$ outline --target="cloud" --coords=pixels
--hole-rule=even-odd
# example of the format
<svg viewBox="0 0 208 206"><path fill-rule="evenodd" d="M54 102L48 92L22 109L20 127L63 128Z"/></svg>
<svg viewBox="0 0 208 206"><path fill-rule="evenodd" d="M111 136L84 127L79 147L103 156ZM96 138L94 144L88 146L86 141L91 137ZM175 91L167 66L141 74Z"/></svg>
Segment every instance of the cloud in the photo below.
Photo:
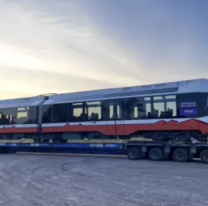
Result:
<svg viewBox="0 0 208 206"><path fill-rule="evenodd" d="M18 91L22 91L22 90L26 91L32 95L37 95L41 93L48 93L53 92L57 93L64 92L69 92L83 90L83 85L85 85L84 91L85 90L92 90L94 87L99 88L104 88L106 84L106 82L102 81L89 79L70 75L61 74L61 73L45 71L33 70L22 69L12 68L7 68L1 72L2 84L3 85L10 82L9 86L4 90L13 92L14 88ZM109 88L110 87L117 87L122 85L123 84L118 85L113 83L107 83ZM8 79L7 77L9 77L9 81ZM15 83L15 88L14 86Z"/></svg>
<svg viewBox="0 0 208 206"><path fill-rule="evenodd" d="M116 0L114 1L102 1L102 4L99 0L94 6L99 8L96 13L96 18L93 18L96 26L108 35L113 37L115 41L129 52L130 50L131 62L129 74L136 76L140 80L145 80L145 82L153 82L170 81L182 79L187 79L197 77L208 76L207 67L208 62L206 56L206 52L208 48L206 22L208 18L204 8L208 3L205 1L199 3L194 1L184 2L178 1L170 2L163 0L155 1L151 0L147 1L123 1ZM108 15L105 14L108 9Z"/></svg>
<svg viewBox="0 0 208 206"><path fill-rule="evenodd" d="M202 44L198 39L198 33L196 29L197 21L193 24L191 15L202 7L189 8L185 3L180 8L173 4L166 1L147 1L107 0L103 1L99 0L29 0L0 0L0 81L4 84L0 89L0 98L9 97L18 97L24 95L35 95L40 93L76 91L81 90L113 87L143 84L199 77L208 75L207 69L206 49L202 48Z"/></svg>
<svg viewBox="0 0 208 206"><path fill-rule="evenodd" d="M14 73L20 72L19 68L24 69L24 72L33 70L37 70L40 74L45 74L45 72L53 73L57 73L60 77L64 75L83 79L85 78L92 81L97 81L106 82L106 86L103 83L103 87L108 87L112 85L127 85L139 83L139 80L128 71L128 56L125 55L125 51L106 36L90 24L90 17L84 14L80 5L73 2L60 1L59 5L56 1L45 1L41 3L37 1L22 1L18 2L12 1L8 2L1 0L0 5L1 10L0 19L1 28L0 35L0 65L2 68L15 68L18 70ZM88 83L82 81L82 88L84 89ZM69 83L65 90L71 87L77 87ZM99 88L100 84L96 84L94 88ZM85 15L81 18L78 18L81 14ZM81 89L80 84L77 88ZM25 90L22 86L20 89ZM51 7L47 8L48 4ZM85 18L88 18L87 22Z"/></svg>

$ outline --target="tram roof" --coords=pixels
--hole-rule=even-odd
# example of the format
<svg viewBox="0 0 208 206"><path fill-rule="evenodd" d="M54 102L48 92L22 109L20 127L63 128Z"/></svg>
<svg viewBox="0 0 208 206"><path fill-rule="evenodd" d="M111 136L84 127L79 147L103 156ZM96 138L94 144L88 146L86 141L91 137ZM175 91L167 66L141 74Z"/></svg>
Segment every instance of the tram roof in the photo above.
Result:
<svg viewBox="0 0 208 206"><path fill-rule="evenodd" d="M208 79L195 79L193 80L188 80L172 82L146 85L126 87L116 88L103 89L97 90L66 93L55 95L50 96L49 100L45 101L43 105L71 102L93 101L109 99L126 98L138 96L150 96L170 94L188 93L197 92L208 92Z"/></svg>
<svg viewBox="0 0 208 206"><path fill-rule="evenodd" d="M38 97L30 97L22 98L12 99L4 100L0 100L0 108L7 108L22 107L37 106L42 102L44 101L45 97L41 96L36 96Z"/></svg>
<svg viewBox="0 0 208 206"><path fill-rule="evenodd" d="M36 106L40 104L44 101L43 105L56 104L60 103L90 101L95 101L108 99L127 98L131 97L148 96L162 95L173 94L185 93L204 92L208 92L208 79L195 79L191 80L187 80L165 83L153 84L137 86L125 87L115 88L103 89L88 91L75 92L59 94L43 95L32 97L21 98L4 100L0 100L0 108L23 107L32 106Z"/></svg>

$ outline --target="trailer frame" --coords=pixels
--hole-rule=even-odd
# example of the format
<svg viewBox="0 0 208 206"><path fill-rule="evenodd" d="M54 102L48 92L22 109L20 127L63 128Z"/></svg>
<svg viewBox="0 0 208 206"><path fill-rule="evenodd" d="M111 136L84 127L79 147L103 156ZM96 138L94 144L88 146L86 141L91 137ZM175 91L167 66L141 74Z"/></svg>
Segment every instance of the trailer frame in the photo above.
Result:
<svg viewBox="0 0 208 206"><path fill-rule="evenodd" d="M139 142L135 142L119 143L5 143L0 143L0 154L7 153L29 152L47 153L66 153L89 154L100 154L121 155L125 155L131 160L137 160L147 158L153 161L159 161L165 159L170 159L179 162L185 162L190 161L194 158L200 158L202 163L208 163L208 144L200 143L195 144L191 143L186 144L180 143L172 143L150 142Z"/></svg>

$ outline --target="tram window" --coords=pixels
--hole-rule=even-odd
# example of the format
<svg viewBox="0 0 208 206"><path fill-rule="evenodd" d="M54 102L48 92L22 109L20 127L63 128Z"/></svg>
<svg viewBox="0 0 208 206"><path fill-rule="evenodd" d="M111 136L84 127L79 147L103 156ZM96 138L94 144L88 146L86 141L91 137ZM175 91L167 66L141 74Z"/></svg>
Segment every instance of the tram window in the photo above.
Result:
<svg viewBox="0 0 208 206"><path fill-rule="evenodd" d="M1 118L0 120L0 124L3 125L7 125L15 123L15 119L16 115L15 108L6 108L4 109L0 109Z"/></svg>
<svg viewBox="0 0 208 206"><path fill-rule="evenodd" d="M151 101L151 97L145 97L145 99L144 97L145 101Z"/></svg>
<svg viewBox="0 0 208 206"><path fill-rule="evenodd" d="M106 121L115 119L115 108L114 104L115 106L115 101L113 100L103 100L105 101L101 101L101 109L98 110L101 111L101 116L100 114L101 118L98 120L106 120Z"/></svg>
<svg viewBox="0 0 208 206"><path fill-rule="evenodd" d="M146 116L147 118L149 114L150 115L152 111L151 107L151 103L146 103Z"/></svg>
<svg viewBox="0 0 208 206"><path fill-rule="evenodd" d="M120 119L121 117L121 106L119 105L117 105L117 118Z"/></svg>
<svg viewBox="0 0 208 206"><path fill-rule="evenodd" d="M164 99L176 99L176 96L174 95L169 95L164 97L166 98Z"/></svg>
<svg viewBox="0 0 208 206"><path fill-rule="evenodd" d="M67 120L67 104L55 104L57 105L53 105L53 109L55 121L55 122L59 123L57 122L66 122Z"/></svg>
<svg viewBox="0 0 208 206"><path fill-rule="evenodd" d="M73 116L78 117L80 117L82 113L82 109L80 108L74 108L73 111Z"/></svg>
<svg viewBox="0 0 208 206"><path fill-rule="evenodd" d="M73 108L73 116L77 117L81 116L83 109L81 108Z"/></svg>
<svg viewBox="0 0 208 206"><path fill-rule="evenodd" d="M166 105L167 109L166 111L168 116L172 117L176 117L177 115L177 111L176 107L177 109L176 102L167 102L167 107Z"/></svg>
<svg viewBox="0 0 208 206"><path fill-rule="evenodd" d="M24 107L26 108L17 108L17 118L27 118L28 116L29 107Z"/></svg>
<svg viewBox="0 0 208 206"><path fill-rule="evenodd" d="M18 112L17 114L17 118L27 118L28 117L28 113L26 112L20 112L22 113Z"/></svg>
<svg viewBox="0 0 208 206"><path fill-rule="evenodd" d="M84 113L84 104L82 103L73 103L71 104L70 102L69 107L69 121L72 122L76 122L85 121L87 119Z"/></svg>
<svg viewBox="0 0 208 206"><path fill-rule="evenodd" d="M49 117L51 110L51 105L44 105L42 108L42 122L45 123L50 123L49 118Z"/></svg>
<svg viewBox="0 0 208 206"><path fill-rule="evenodd" d="M110 109L109 113L110 111L110 119L114 119L114 104L113 106L111 103L109 111Z"/></svg>
<svg viewBox="0 0 208 206"><path fill-rule="evenodd" d="M134 117L132 118L138 118L139 116L138 107L134 107Z"/></svg>
<svg viewBox="0 0 208 206"><path fill-rule="evenodd" d="M101 102L99 101L95 101L97 102L87 102L85 105L86 115L87 113L89 121L97 121L101 119Z"/></svg>
<svg viewBox="0 0 208 206"><path fill-rule="evenodd" d="M132 98L128 100L128 109L131 110L127 112L131 115L128 115L128 119L140 119L149 118L147 117L151 116L151 99L147 97L143 98L144 97L141 97L137 98Z"/></svg>
<svg viewBox="0 0 208 206"><path fill-rule="evenodd" d="M153 109L154 107L153 112L153 116L157 118L158 117L163 116L163 115L165 111L165 106L164 102L155 102L153 105Z"/></svg>
<svg viewBox="0 0 208 206"><path fill-rule="evenodd" d="M29 117L28 113L29 115L29 107L24 107L22 108L17 108L16 123L19 124L23 124L28 123Z"/></svg>
<svg viewBox="0 0 208 206"><path fill-rule="evenodd" d="M169 118L177 116L176 95L168 95L166 96L161 96L156 98L155 96L153 99L153 107L154 111L153 112L153 117L158 118Z"/></svg>
<svg viewBox="0 0 208 206"><path fill-rule="evenodd" d="M29 122L28 123L32 124L33 123L37 123L37 120L38 110L37 106L32 106L34 107L30 107L29 110Z"/></svg>
<svg viewBox="0 0 208 206"><path fill-rule="evenodd" d="M153 97L153 100L163 100L163 97L161 96L157 96Z"/></svg>
<svg viewBox="0 0 208 206"><path fill-rule="evenodd" d="M43 106L42 110L43 114L42 119L43 123L57 123L66 122L67 107L66 104L57 104L55 105L47 105Z"/></svg>
<svg viewBox="0 0 208 206"><path fill-rule="evenodd" d="M126 99L117 99L113 100L106 100L102 101L102 106L101 111L102 109L101 118L103 120L120 120L125 118L124 114L127 106L126 103Z"/></svg>

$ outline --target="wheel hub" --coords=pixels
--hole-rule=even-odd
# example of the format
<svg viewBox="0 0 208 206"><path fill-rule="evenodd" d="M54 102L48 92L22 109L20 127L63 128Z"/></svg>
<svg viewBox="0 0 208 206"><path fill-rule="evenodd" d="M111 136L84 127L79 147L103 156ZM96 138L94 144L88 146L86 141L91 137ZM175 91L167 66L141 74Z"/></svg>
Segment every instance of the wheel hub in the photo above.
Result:
<svg viewBox="0 0 208 206"><path fill-rule="evenodd" d="M158 154L155 150L152 154L153 157L157 158L158 156Z"/></svg>
<svg viewBox="0 0 208 206"><path fill-rule="evenodd" d="M185 156L181 153L178 153L178 158L181 159Z"/></svg>
<svg viewBox="0 0 208 206"><path fill-rule="evenodd" d="M130 154L130 156L135 157L136 156L136 152L135 151L131 151Z"/></svg>

